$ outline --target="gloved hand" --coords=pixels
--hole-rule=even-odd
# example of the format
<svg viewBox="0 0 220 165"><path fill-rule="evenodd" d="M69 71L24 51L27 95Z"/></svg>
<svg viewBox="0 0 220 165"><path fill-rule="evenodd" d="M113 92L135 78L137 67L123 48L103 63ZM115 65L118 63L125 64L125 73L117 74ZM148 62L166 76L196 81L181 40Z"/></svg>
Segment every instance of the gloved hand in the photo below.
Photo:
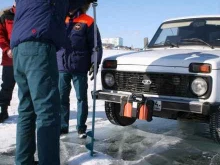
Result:
<svg viewBox="0 0 220 165"><path fill-rule="evenodd" d="M9 58L13 58L12 50L10 48L8 51L7 49L7 54Z"/></svg>
<svg viewBox="0 0 220 165"><path fill-rule="evenodd" d="M92 64L89 71L89 76L91 76L90 80L92 81L94 78L94 69L95 67L93 62ZM99 69L98 65L97 67L96 76L98 72L98 67Z"/></svg>

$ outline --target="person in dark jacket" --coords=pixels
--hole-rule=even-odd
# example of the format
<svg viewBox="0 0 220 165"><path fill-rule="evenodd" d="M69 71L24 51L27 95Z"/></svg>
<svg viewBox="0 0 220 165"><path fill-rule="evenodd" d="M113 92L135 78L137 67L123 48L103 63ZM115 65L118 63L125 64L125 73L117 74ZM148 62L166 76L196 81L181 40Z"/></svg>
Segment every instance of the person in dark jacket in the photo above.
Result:
<svg viewBox="0 0 220 165"><path fill-rule="evenodd" d="M12 61L12 51L10 47L10 40L13 26L13 22L15 13L15 3L11 8L4 11L0 18L0 47L2 50L2 61L1 65L3 66L2 71L2 81L0 95L0 123L4 122L4 120L8 118L8 107L10 104L12 97L13 91L15 84Z"/></svg>
<svg viewBox="0 0 220 165"><path fill-rule="evenodd" d="M79 138L86 138L86 131L87 127L85 123L87 119L88 113L87 88L88 88L87 79L87 73L91 68L91 74L93 74L94 66L94 56L93 52L94 44L94 19L85 13L90 8L90 2L91 1L87 0L87 4L80 8L81 9L71 11L66 19L66 29L69 39L71 46L67 48L60 50L57 54L58 65L59 73L59 87L61 103L61 134L68 133L69 129L70 102L71 80L75 89L77 100L77 129ZM98 30L97 40L97 44L99 49L98 54L98 65L100 64L102 56L102 47L101 38Z"/></svg>
<svg viewBox="0 0 220 165"><path fill-rule="evenodd" d="M84 0L70 0L71 4L68 0L54 0L50 1L44 0L16 0L16 13L14 21L14 25L10 44L13 51L13 55L14 77L18 85L19 90L18 93L20 102L19 103L18 110L19 114L17 123L16 144L16 152L15 161L16 165L32 165L34 161L34 155L36 148L38 149L38 157L40 165L60 165L59 147L60 125L60 101L58 87L58 73L56 55L56 49L58 49L65 44L66 40L65 29L65 18L69 9L79 8L84 2ZM35 137L35 129L36 127L37 137ZM35 142L37 139L37 147Z"/></svg>

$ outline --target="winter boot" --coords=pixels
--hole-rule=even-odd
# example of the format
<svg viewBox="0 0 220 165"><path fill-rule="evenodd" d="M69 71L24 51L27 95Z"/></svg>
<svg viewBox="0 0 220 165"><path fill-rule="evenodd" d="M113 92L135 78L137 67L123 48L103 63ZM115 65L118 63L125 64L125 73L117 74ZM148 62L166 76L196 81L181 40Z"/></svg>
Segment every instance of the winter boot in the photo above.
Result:
<svg viewBox="0 0 220 165"><path fill-rule="evenodd" d="M8 117L8 113L7 109L8 111L8 106L2 105L0 107L0 123L4 122L4 120L6 120L9 116Z"/></svg>
<svg viewBox="0 0 220 165"><path fill-rule="evenodd" d="M78 133L78 137L81 139L85 139L87 136L86 132L82 130L79 130Z"/></svg>

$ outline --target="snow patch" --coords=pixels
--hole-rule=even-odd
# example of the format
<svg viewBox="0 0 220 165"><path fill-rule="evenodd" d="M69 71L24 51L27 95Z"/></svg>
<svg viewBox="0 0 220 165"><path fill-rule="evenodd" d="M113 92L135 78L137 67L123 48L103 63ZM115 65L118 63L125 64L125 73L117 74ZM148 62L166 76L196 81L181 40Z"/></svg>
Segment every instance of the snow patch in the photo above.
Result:
<svg viewBox="0 0 220 165"><path fill-rule="evenodd" d="M94 155L94 157L91 156L89 152L85 153L83 153L77 156L70 158L70 159L67 164L70 165L108 165L112 164L112 161L110 160L114 160L112 158L105 154L98 152Z"/></svg>

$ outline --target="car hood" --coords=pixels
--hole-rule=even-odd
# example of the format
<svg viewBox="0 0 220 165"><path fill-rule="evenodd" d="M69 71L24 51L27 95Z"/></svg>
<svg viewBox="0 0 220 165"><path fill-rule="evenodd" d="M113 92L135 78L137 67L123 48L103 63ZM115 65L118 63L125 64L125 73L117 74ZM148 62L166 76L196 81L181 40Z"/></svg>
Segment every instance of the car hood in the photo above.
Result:
<svg viewBox="0 0 220 165"><path fill-rule="evenodd" d="M220 68L220 50L199 50L173 49L165 49L161 50L148 50L141 52L137 52L127 53L113 56L106 58L109 60L117 60L117 64L120 65L138 65L153 66L184 67L188 67L190 63L208 63L212 65L212 69L216 69Z"/></svg>

